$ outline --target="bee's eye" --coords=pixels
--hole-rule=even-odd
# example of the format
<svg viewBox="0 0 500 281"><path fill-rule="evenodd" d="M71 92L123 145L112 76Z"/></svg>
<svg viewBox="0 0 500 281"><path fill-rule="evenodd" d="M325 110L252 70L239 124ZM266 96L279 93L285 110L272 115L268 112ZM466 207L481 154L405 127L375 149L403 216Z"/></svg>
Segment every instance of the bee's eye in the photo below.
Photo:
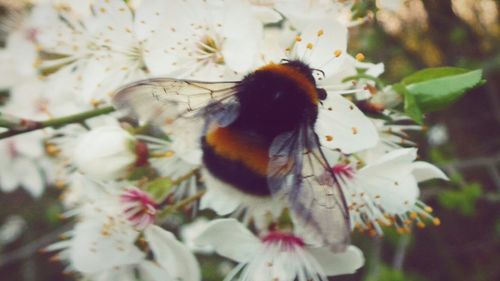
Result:
<svg viewBox="0 0 500 281"><path fill-rule="evenodd" d="M317 88L316 91L317 89L318 98L321 100L325 100L327 96L327 94L326 90L325 90L322 88Z"/></svg>

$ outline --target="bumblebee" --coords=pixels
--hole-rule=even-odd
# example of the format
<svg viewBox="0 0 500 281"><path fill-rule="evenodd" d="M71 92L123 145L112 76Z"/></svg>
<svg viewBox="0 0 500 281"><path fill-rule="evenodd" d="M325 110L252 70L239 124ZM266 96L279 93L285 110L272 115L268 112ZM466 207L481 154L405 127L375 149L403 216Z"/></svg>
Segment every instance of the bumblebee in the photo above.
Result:
<svg viewBox="0 0 500 281"><path fill-rule="evenodd" d="M168 127L181 119L194 122L203 122L200 142L203 153L203 162L206 172L235 189L254 196L271 196L279 200L286 200L293 216L303 230L316 237L320 244L330 246L331 250L341 251L349 244L350 228L349 214L345 198L331 170L332 164L328 162L315 129L319 109L327 97L327 92L317 86L313 75L316 71L300 60L286 60L279 64L268 64L245 76L241 81L225 82L206 82L165 78L152 78L136 82L117 90L113 100L114 106L132 116Z"/></svg>

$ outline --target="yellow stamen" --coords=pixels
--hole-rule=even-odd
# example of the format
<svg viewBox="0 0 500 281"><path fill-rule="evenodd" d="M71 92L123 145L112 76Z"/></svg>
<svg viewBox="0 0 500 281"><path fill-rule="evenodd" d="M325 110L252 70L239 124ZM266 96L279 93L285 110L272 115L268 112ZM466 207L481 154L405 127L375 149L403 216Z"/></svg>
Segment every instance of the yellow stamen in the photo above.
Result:
<svg viewBox="0 0 500 281"><path fill-rule="evenodd" d="M365 58L364 54L360 53L359 53L357 54L356 54L355 58L357 59L355 60L361 61L365 60Z"/></svg>

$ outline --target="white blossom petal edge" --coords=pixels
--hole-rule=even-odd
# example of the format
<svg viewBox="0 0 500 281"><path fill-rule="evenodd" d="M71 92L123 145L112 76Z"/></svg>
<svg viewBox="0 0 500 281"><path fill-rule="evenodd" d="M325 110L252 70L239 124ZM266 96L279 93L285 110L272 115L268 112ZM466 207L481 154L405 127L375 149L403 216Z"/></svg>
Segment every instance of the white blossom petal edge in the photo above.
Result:
<svg viewBox="0 0 500 281"><path fill-rule="evenodd" d="M155 225L152 225L145 230L144 234L153 252L156 262L170 274L173 280L177 280L196 281L201 280L201 275L198 264L194 256L185 245L178 241L173 234Z"/></svg>
<svg viewBox="0 0 500 281"><path fill-rule="evenodd" d="M327 276L353 273L364 264L364 258L362 253L356 246L349 246L344 253L332 253L326 248L310 248L304 243L302 238L291 233L276 231L271 231L260 238L256 237L240 223L234 219L220 219L212 221L196 241L201 245L212 245L216 252L240 263L223 280L258 280L262 281L281 280L297 280L301 281L312 280L328 280Z"/></svg>

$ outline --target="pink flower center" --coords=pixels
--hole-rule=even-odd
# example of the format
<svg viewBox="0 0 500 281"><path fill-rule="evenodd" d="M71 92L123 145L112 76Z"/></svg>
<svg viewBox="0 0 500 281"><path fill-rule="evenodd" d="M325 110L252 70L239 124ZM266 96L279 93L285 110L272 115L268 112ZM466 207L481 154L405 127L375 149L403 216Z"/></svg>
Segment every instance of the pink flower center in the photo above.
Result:
<svg viewBox="0 0 500 281"><path fill-rule="evenodd" d="M347 177L345 178L352 179L354 176L355 172L352 166L351 166L347 164L337 164L331 168L331 170L335 177L336 178Z"/></svg>
<svg viewBox="0 0 500 281"><path fill-rule="evenodd" d="M305 244L302 238L294 235L290 233L275 231L269 233L265 236L260 239L266 244L280 244L285 247L288 248L293 248L298 247L302 248Z"/></svg>
<svg viewBox="0 0 500 281"><path fill-rule="evenodd" d="M151 198L149 194L143 191L136 188L131 188L124 192L121 196L121 202L124 203L124 213L128 220L131 221L134 226L139 229L143 229L154 222L156 216L157 210L157 205L155 201Z"/></svg>

